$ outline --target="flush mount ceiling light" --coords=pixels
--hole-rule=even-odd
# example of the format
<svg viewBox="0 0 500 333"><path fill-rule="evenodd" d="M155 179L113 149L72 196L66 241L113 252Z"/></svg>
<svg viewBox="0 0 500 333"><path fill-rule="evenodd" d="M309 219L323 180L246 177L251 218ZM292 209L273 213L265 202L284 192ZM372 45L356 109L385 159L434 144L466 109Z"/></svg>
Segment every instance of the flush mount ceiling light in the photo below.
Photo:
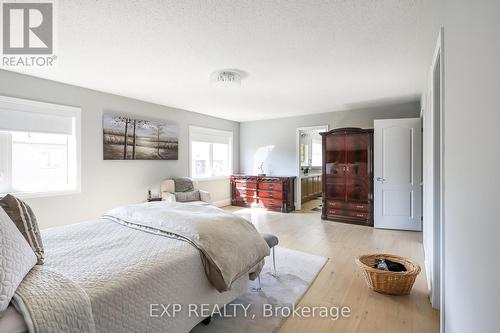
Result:
<svg viewBox="0 0 500 333"><path fill-rule="evenodd" d="M241 87L242 74L237 71L225 69L226 70L220 70L212 73L211 78L211 86L217 88L229 89L233 88L237 88Z"/></svg>

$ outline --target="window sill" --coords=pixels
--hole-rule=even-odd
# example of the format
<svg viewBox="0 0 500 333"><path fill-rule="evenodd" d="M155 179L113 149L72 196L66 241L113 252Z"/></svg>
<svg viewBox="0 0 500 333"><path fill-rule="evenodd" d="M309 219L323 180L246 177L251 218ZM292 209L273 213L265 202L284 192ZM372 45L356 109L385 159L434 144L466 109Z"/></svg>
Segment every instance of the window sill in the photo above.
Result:
<svg viewBox="0 0 500 333"><path fill-rule="evenodd" d="M211 177L205 177L197 178L193 177L192 179L197 181L199 182L203 182L219 180L229 180L230 178L230 176L215 176Z"/></svg>
<svg viewBox="0 0 500 333"><path fill-rule="evenodd" d="M42 198L47 197L51 197L69 195L82 193L80 189L72 189L70 190L59 190L53 191L31 192L12 192L0 193L0 197L2 197L8 194L10 194L18 198L23 199Z"/></svg>

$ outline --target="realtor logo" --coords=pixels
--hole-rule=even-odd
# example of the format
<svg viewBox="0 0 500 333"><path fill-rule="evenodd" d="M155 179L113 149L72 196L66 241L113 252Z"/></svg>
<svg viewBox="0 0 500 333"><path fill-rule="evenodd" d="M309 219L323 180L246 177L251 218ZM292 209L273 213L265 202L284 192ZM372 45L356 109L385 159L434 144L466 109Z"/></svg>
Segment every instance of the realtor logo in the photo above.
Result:
<svg viewBox="0 0 500 333"><path fill-rule="evenodd" d="M54 2L50 0L38 2L8 1L4 1L0 0L2 12L1 14L2 22L1 26L2 30L2 47L3 53L1 61L1 67L54 67L57 57L54 53L54 33L55 29Z"/></svg>
<svg viewBox="0 0 500 333"><path fill-rule="evenodd" d="M53 3L16 3L8 2L2 4L3 32L3 54L52 54L53 50Z"/></svg>

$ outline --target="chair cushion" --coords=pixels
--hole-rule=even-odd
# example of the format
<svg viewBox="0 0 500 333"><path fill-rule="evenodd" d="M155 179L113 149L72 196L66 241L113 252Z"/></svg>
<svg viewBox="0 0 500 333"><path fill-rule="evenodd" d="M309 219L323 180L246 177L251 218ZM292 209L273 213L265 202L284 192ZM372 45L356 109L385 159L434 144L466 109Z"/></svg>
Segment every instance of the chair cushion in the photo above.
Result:
<svg viewBox="0 0 500 333"><path fill-rule="evenodd" d="M272 234L265 233L261 233L261 235L264 239L270 248L272 248L278 244L279 242L279 241L278 237Z"/></svg>
<svg viewBox="0 0 500 333"><path fill-rule="evenodd" d="M175 185L175 192L190 192L194 190L194 188L192 180L188 178L175 178L174 180L173 178Z"/></svg>
<svg viewBox="0 0 500 333"><path fill-rule="evenodd" d="M0 206L14 223L33 250L37 258L37 264L43 264L44 260L44 249L41 236L36 218L32 210L27 203L9 194L0 200Z"/></svg>
<svg viewBox="0 0 500 333"><path fill-rule="evenodd" d="M181 192L176 192L174 193L177 202L185 202L200 201L200 194L199 190L193 190L195 191Z"/></svg>

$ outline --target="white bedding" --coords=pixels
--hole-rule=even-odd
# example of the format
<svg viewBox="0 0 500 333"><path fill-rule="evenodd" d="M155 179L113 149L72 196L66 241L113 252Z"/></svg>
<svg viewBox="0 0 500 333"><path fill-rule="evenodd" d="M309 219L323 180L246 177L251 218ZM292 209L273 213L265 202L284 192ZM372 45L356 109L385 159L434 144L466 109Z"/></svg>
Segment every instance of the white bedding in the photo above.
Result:
<svg viewBox="0 0 500 333"><path fill-rule="evenodd" d="M131 332L140 327L143 332L187 332L204 318L188 317L187 303L201 304L205 303L222 305L227 303L246 292L249 276L243 276L234 283L230 291L219 293L209 282L205 274L199 251L187 242L143 232L103 219L99 219L77 224L42 231L46 257L45 266L60 272L80 286L89 296L97 332ZM150 304L172 304L182 303L185 310L174 317L150 318Z"/></svg>

